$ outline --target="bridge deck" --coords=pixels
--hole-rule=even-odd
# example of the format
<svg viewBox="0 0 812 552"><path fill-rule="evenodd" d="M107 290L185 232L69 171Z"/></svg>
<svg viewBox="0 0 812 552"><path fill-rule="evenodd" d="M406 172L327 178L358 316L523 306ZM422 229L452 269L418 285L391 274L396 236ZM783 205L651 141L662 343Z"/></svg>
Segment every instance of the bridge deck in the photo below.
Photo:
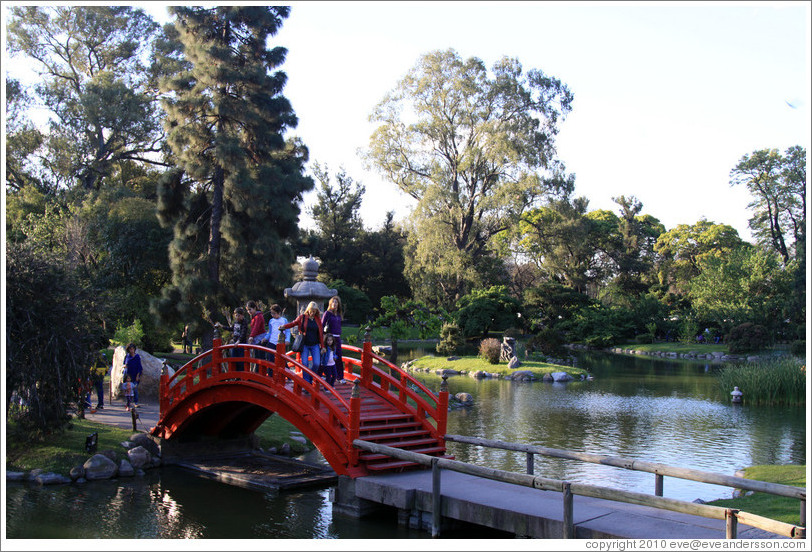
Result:
<svg viewBox="0 0 812 552"><path fill-rule="evenodd" d="M441 476L442 516L523 536L538 538L561 538L563 519L562 493L528 488L451 471L443 471ZM576 529L576 538L693 539L725 539L725 521L706 518L648 507L575 495L573 505L573 518ZM425 470L391 474L363 476L354 481L354 491L357 498L397 508L405 512L429 512L421 517L430 524L432 507L432 471ZM773 534L740 524L737 538L781 538Z"/></svg>

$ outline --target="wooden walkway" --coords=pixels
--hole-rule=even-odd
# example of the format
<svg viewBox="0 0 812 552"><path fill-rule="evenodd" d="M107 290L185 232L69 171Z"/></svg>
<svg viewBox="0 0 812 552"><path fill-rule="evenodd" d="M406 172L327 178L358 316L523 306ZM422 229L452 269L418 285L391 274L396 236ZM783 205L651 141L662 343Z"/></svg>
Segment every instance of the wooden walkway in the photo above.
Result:
<svg viewBox="0 0 812 552"><path fill-rule="evenodd" d="M519 537L561 539L564 524L561 493L530 488L456 472L443 470L441 478L441 527L449 527L456 520L511 533ZM609 538L642 539L725 539L726 521L707 518L649 507L588 497L576 496L573 501L573 520L576 539ZM402 523L427 530L432 529L432 474L429 469L395 474L370 475L354 479L340 477L334 500L334 509L352 515L364 515L382 506L397 508ZM738 535L740 539L784 538L762 530L740 525Z"/></svg>

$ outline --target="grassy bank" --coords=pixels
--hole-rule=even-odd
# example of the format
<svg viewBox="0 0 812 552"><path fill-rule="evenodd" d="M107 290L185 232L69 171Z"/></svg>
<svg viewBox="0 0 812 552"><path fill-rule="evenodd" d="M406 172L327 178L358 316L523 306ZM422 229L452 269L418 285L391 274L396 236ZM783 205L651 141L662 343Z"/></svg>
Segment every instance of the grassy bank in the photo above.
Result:
<svg viewBox="0 0 812 552"><path fill-rule="evenodd" d="M707 344L670 342L663 342L661 343L631 343L616 345L614 348L643 351L644 352L661 352L682 354L692 352L706 354L718 352L727 354L728 350L727 346L723 344Z"/></svg>
<svg viewBox="0 0 812 552"><path fill-rule="evenodd" d="M97 451L110 449L116 452L118 460L126 458L126 452L120 443L129 439L133 431L82 419L74 419L66 432L51 435L42 442L33 442L18 435L13 426L7 427L6 444L6 471L29 471L33 469L39 469L64 475L68 475L72 468L85 462L90 455L84 450L86 437L95 432L99 433ZM262 448L281 447L284 443L288 443L294 455L302 454L313 448L310 443L306 444L291 439L291 431L297 431L294 426L279 416L273 415L257 429L256 433Z"/></svg>
<svg viewBox="0 0 812 552"><path fill-rule="evenodd" d="M730 499L724 499L708 502L712 505L729 508L733 508L788 523L797 525L799 521L800 504L798 500L790 498L755 492L751 495ZM806 487L806 465L768 465L766 466L753 466L744 470L744 478L800 487Z"/></svg>
<svg viewBox="0 0 812 552"><path fill-rule="evenodd" d="M587 374L587 370L569 366L564 366L537 361L522 361L521 366L517 369L508 368L507 363L492 364L482 358L474 356L462 356L459 360L448 361L446 356L441 357L426 355L413 361L413 366L424 370L427 369L431 371L446 369L451 369L468 373L479 371L499 374L503 376L512 374L518 371L531 371L535 377L540 379L546 374L563 371L578 379L583 374Z"/></svg>

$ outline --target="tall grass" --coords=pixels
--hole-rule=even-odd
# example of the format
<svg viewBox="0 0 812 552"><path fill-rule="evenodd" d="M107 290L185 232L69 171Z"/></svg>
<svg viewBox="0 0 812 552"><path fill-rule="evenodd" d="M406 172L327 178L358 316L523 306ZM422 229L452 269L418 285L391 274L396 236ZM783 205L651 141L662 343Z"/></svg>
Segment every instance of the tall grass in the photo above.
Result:
<svg viewBox="0 0 812 552"><path fill-rule="evenodd" d="M806 387L806 370L802 360L789 356L783 356L762 361L728 365L717 374L720 391L724 397L730 397L730 393L736 385L743 394L743 403L748 404L775 405L800 405L805 404Z"/></svg>

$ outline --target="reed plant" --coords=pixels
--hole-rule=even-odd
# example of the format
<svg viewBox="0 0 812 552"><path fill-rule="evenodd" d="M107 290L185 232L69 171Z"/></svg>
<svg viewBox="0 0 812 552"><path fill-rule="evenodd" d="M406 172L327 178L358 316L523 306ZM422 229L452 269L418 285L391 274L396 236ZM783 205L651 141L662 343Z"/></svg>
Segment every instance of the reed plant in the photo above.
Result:
<svg viewBox="0 0 812 552"><path fill-rule="evenodd" d="M727 365L717 374L720 390L723 396L730 398L730 392L737 386L743 393L743 402L747 404L770 405L805 405L806 387L806 372L805 365L802 360L791 356L781 356L760 361Z"/></svg>

